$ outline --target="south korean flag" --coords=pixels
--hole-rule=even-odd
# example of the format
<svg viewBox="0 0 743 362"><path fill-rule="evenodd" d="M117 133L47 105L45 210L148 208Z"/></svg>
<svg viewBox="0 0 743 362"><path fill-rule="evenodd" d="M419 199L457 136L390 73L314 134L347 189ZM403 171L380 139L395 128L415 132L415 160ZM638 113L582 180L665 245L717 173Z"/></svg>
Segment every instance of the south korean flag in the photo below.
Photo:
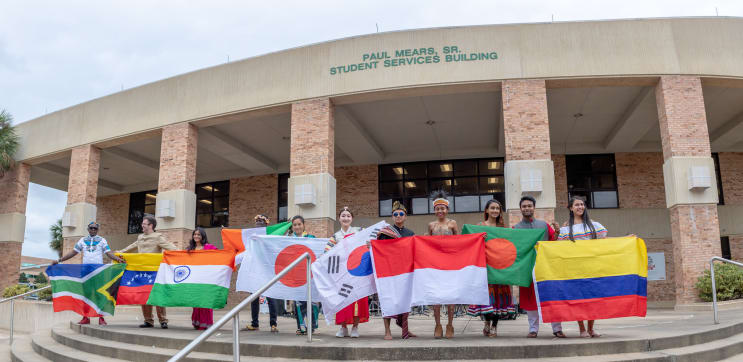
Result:
<svg viewBox="0 0 743 362"><path fill-rule="evenodd" d="M317 300L321 302L327 323L330 324L336 313L358 300L369 296L377 292L373 273L371 255L368 245L368 241L376 239L380 230L389 226L386 222L382 221L372 226L347 236L341 240L337 240L337 245L316 260L311 266L313 276L312 280L318 293Z"/></svg>

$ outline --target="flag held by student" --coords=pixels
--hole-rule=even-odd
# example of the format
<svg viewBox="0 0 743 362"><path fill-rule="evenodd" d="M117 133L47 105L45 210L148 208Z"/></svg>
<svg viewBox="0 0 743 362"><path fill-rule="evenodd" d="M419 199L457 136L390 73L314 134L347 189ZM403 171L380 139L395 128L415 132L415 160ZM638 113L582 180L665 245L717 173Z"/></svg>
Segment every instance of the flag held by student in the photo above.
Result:
<svg viewBox="0 0 743 362"><path fill-rule="evenodd" d="M119 286L117 301L117 305L141 305L146 304L155 281L158 269L162 260L162 253L119 253L116 255L125 258L126 266Z"/></svg>
<svg viewBox="0 0 743 362"><path fill-rule="evenodd" d="M373 274L373 269L371 259L371 252L366 243L375 238L380 230L389 225L382 221L374 225L348 236L342 240L338 240L338 244L323 255L311 265L314 285L317 291L317 301L321 303L327 323L341 310L354 302L377 292Z"/></svg>
<svg viewBox="0 0 743 362"><path fill-rule="evenodd" d="M296 259L304 253L309 252L313 263L324 252L324 248L329 239L263 235L252 235L243 262L239 269L236 290L240 291L255 292L266 284ZM306 293L307 282L307 261L303 261L261 295L271 298L302 301L307 301ZM313 291L313 295L317 295L317 291Z"/></svg>
<svg viewBox="0 0 743 362"><path fill-rule="evenodd" d="M287 221L264 227L260 227L243 229L222 229L221 232L224 248L224 250L232 250L237 253L235 263L238 266L244 258L246 248L249 247L249 242L252 235L285 235L291 226L291 222Z"/></svg>
<svg viewBox="0 0 743 362"><path fill-rule="evenodd" d="M486 266L484 233L464 235L424 236L415 236L396 239L374 240L371 243L375 279L383 316L389 316L408 312L412 306L452 304L477 304L481 305L489 303L487 271Z"/></svg>
<svg viewBox="0 0 743 362"><path fill-rule="evenodd" d="M544 232L542 229L512 229L506 228L464 224L462 234L486 233L485 249L489 284L496 284L515 285L529 288L532 282L532 272L536 258L535 246L538 240L542 240Z"/></svg>
<svg viewBox="0 0 743 362"><path fill-rule="evenodd" d="M536 285L536 293L543 322L553 322L603 319L636 316L642 317L646 316L647 290L647 253L644 241L636 237L622 237L590 240L562 241L539 241L534 273Z"/></svg>
<svg viewBox="0 0 743 362"><path fill-rule="evenodd" d="M193 251L164 251L162 260L153 286L147 304L152 305L172 307L194 307L216 309L221 309L226 305L230 284L231 276L234 266L234 250L195 250Z"/></svg>
<svg viewBox="0 0 743 362"><path fill-rule="evenodd" d="M70 310L87 317L104 316L110 316L114 314L118 287L125 266L121 264L58 264L47 267L46 273L49 277L52 288L53 308L55 312Z"/></svg>

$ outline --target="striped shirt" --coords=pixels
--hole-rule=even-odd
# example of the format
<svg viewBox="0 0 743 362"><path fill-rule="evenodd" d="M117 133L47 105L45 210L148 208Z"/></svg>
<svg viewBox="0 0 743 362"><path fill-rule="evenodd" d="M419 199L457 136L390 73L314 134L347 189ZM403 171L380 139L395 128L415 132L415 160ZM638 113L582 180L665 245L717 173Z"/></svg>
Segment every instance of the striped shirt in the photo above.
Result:
<svg viewBox="0 0 743 362"><path fill-rule="evenodd" d="M591 232L590 228L585 224L581 223L582 224L573 224L573 240L587 240L592 239ZM606 238L608 233L607 229L601 224L597 222L592 221L596 234L596 238ZM568 225L560 228L558 240L570 240L569 229Z"/></svg>

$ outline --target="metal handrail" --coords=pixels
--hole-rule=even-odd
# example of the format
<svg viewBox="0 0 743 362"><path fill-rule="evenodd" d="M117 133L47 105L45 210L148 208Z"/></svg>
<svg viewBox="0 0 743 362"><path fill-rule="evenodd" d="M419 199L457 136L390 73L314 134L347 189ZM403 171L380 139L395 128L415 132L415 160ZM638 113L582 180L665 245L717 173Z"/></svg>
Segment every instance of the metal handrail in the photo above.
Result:
<svg viewBox="0 0 743 362"><path fill-rule="evenodd" d="M735 265L739 267L743 267L743 263L737 262L719 257L712 257L710 260L710 268L712 288L713 305L714 317L714 324L719 324L717 303L716 288L715 274L714 267L714 261L721 261L721 262Z"/></svg>
<svg viewBox="0 0 743 362"><path fill-rule="evenodd" d="M46 264L44 264L31 266L21 267L20 270L33 269L49 266L54 265L50 263Z"/></svg>
<svg viewBox="0 0 743 362"><path fill-rule="evenodd" d="M0 300L0 304L10 301L11 302L10 306L10 312L9 341L9 345L12 345L13 341L14 332L14 305L15 299L28 295L37 293L43 290L51 288L51 285L40 288L18 295Z"/></svg>
<svg viewBox="0 0 743 362"><path fill-rule="evenodd" d="M239 362L240 358L239 345L239 312L279 280L286 274L300 263L303 259L307 259L307 300L308 310L312 309L311 286L311 272L310 268L311 262L311 256L309 252L306 252L296 259L266 284L236 306L196 338L180 351L168 360L168 362L175 362L181 360L191 352L231 319L233 319L233 361ZM312 312L307 313L308 320L307 337L308 343L312 341Z"/></svg>

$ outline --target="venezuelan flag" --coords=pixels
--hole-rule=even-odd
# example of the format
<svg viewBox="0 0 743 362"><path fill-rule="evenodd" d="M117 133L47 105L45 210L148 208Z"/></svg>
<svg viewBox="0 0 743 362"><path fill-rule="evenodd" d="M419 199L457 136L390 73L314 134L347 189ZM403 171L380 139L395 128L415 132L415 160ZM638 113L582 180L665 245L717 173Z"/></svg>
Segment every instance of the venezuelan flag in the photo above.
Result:
<svg viewBox="0 0 743 362"><path fill-rule="evenodd" d="M120 284L117 299L117 305L141 305L146 304L156 279L157 272L163 257L162 253L125 253L123 254L117 254L125 259L126 265Z"/></svg>
<svg viewBox="0 0 743 362"><path fill-rule="evenodd" d="M644 241L636 237L623 237L590 240L564 241L539 241L534 273L538 301L543 322L553 322L603 319L646 315L647 291L647 253Z"/></svg>

